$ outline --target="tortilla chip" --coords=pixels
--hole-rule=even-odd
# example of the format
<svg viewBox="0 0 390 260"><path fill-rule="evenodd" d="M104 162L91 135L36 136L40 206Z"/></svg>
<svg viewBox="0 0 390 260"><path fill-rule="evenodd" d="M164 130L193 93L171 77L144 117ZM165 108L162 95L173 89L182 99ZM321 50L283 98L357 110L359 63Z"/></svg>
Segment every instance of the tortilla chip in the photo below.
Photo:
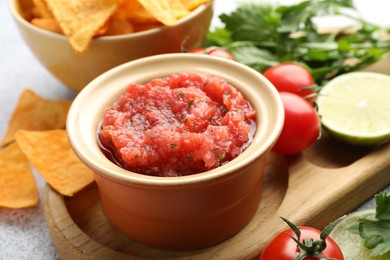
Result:
<svg viewBox="0 0 390 260"><path fill-rule="evenodd" d="M110 20L106 21L102 27L101 26L97 32L96 31L93 37L98 37L104 35L107 31L109 27L109 21Z"/></svg>
<svg viewBox="0 0 390 260"><path fill-rule="evenodd" d="M134 24L135 33L136 32L144 31L157 28L164 26L160 23L140 23L138 24Z"/></svg>
<svg viewBox="0 0 390 260"><path fill-rule="evenodd" d="M113 17L121 19L127 19L137 13L140 7L143 7L139 4L138 0L123 0L121 4L112 16Z"/></svg>
<svg viewBox="0 0 390 260"><path fill-rule="evenodd" d="M57 21L53 18L35 18L31 20L31 24L32 24L42 29L57 33L62 34L62 30L59 25Z"/></svg>
<svg viewBox="0 0 390 260"><path fill-rule="evenodd" d="M187 10L192 11L194 10L201 5L205 4L211 1L209 0L181 0L184 5L185 6Z"/></svg>
<svg viewBox="0 0 390 260"><path fill-rule="evenodd" d="M33 11L34 17L39 18L54 18L54 17L48 8L46 2L43 0L33 0L34 8L33 6Z"/></svg>
<svg viewBox="0 0 390 260"><path fill-rule="evenodd" d="M33 174L30 168L29 162L16 143L12 143L0 152L0 206L12 208L22 208L37 205L39 200L38 188L37 188Z"/></svg>
<svg viewBox="0 0 390 260"><path fill-rule="evenodd" d="M85 51L90 43L91 40L95 34L106 22L119 6L121 0L46 0L49 8L60 25L64 33L67 37L74 50L81 52Z"/></svg>
<svg viewBox="0 0 390 260"><path fill-rule="evenodd" d="M103 35L106 36L120 35L132 33L134 32L134 28L132 24L126 19L122 19L113 17L111 17L108 24L108 28Z"/></svg>
<svg viewBox="0 0 390 260"><path fill-rule="evenodd" d="M19 130L15 135L18 145L31 163L49 184L58 192L66 196L71 196L73 195L94 181L94 177L93 172L82 163L73 151L68 140L67 135L65 130L31 131Z"/></svg>
<svg viewBox="0 0 390 260"><path fill-rule="evenodd" d="M138 0L123 0L123 2L118 8L112 17L114 18L121 19L127 19L137 24L139 23L143 24L148 23L159 23L155 16L154 16L139 3Z"/></svg>
<svg viewBox="0 0 390 260"><path fill-rule="evenodd" d="M189 14L189 12L186 8L186 7L181 0L169 0L169 3L172 9L172 11L177 20L184 17Z"/></svg>
<svg viewBox="0 0 390 260"><path fill-rule="evenodd" d="M159 23L161 27L162 25L162 23L157 20L153 15L142 6L140 6L137 10L137 12L133 13L128 15L128 19L137 24L152 24Z"/></svg>
<svg viewBox="0 0 390 260"><path fill-rule="evenodd" d="M67 113L72 102L69 100L50 100L44 99L37 95L32 90L26 89L19 98L19 101L11 117L9 125L3 139L0 143L0 147L8 144L13 141L15 132L20 129L27 130L41 130L60 129L65 128Z"/></svg>
<svg viewBox="0 0 390 260"><path fill-rule="evenodd" d="M138 2L160 22L167 26L174 26L177 22L177 20L170 5L169 0L138 0Z"/></svg>

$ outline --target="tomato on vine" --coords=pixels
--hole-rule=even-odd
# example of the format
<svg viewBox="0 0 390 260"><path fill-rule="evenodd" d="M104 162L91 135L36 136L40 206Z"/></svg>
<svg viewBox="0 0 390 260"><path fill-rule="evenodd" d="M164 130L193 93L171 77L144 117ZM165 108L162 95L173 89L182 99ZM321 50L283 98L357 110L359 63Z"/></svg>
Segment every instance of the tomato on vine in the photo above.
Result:
<svg viewBox="0 0 390 260"><path fill-rule="evenodd" d="M263 260L312 260L329 259L344 260L343 254L337 243L332 238L328 236L331 231L340 220L339 219L331 223L322 231L310 227L302 226L297 227L292 223L286 219L282 218L289 226L290 228L277 235L266 247L258 259Z"/></svg>

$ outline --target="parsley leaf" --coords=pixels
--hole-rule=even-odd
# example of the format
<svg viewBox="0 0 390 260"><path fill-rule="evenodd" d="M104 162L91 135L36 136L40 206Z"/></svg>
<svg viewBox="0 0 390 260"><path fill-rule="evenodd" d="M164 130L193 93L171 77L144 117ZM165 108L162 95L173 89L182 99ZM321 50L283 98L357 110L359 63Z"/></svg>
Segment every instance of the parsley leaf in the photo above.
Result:
<svg viewBox="0 0 390 260"><path fill-rule="evenodd" d="M390 192L388 193L381 193L375 196L376 200L376 206L377 204L376 211L376 218L380 219L381 220L389 220L390 222ZM390 232L389 235L390 237Z"/></svg>

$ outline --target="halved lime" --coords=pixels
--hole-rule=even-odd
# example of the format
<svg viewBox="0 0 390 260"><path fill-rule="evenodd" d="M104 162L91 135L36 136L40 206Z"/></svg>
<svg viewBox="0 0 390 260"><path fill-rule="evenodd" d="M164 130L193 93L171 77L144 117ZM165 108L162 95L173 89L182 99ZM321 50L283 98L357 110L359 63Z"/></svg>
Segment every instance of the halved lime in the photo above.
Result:
<svg viewBox="0 0 390 260"><path fill-rule="evenodd" d="M378 73L370 72L353 72L341 75L328 82L321 90L317 99L318 111L323 126L331 135L340 140L351 144L360 145L372 145L384 142L390 139L390 76Z"/></svg>
<svg viewBox="0 0 390 260"><path fill-rule="evenodd" d="M371 219L375 217L375 209L369 209L367 210L357 211L352 213L348 215L337 224L331 232L329 236L337 243L342 251L345 260L390 260L390 255L388 254L382 256L370 257L371 250L364 247L364 241L359 234L352 233L348 229L350 226L357 223L359 219L364 218Z"/></svg>

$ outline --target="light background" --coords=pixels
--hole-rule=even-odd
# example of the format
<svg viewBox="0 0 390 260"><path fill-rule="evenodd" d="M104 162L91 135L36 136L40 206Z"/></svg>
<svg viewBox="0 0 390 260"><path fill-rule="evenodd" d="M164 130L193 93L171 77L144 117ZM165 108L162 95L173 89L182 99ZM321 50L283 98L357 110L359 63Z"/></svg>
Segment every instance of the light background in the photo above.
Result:
<svg viewBox="0 0 390 260"><path fill-rule="evenodd" d="M0 136L2 136L20 94L25 88L30 88L40 95L49 98L73 98L75 94L68 89L46 71L31 53L24 43L10 14L8 0L0 0ZM37 207L16 210L0 208L0 260L17 259L58 259L50 240L43 212L42 201ZM356 0L357 5L364 14L367 20L384 25L390 25L390 18L388 14L390 7L390 0ZM215 16L213 22L213 26L219 25L218 14L235 10L235 0L215 0ZM43 196L42 191L45 184L44 180L35 172L35 177L38 183L41 199ZM365 208L373 205L372 200L361 207ZM293 2L285 0L284 3Z"/></svg>

